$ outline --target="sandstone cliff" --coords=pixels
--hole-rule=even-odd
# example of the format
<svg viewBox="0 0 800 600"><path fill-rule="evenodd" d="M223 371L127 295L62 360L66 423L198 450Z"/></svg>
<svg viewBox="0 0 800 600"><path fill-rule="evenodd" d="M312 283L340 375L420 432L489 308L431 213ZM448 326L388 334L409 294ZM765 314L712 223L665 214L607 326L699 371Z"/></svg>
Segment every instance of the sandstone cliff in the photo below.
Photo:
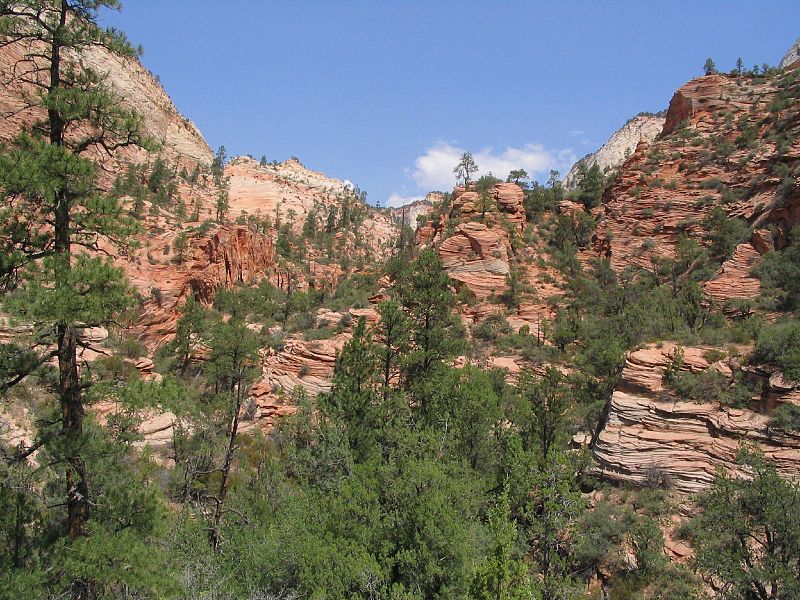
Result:
<svg viewBox="0 0 800 600"><path fill-rule="evenodd" d="M662 382L666 370L673 360L676 346L671 343L639 349L628 356L619 384L611 397L607 420L594 445L593 455L604 478L643 485L655 472L669 481L678 491L695 492L710 486L717 470L721 468L733 473L740 471L734 460L741 443L753 444L775 463L783 475L800 479L800 436L770 429L765 407L787 402L800 405L800 386L788 384L770 367L741 367L733 360L708 361L708 348L684 348L683 370L694 372L713 369L732 379L733 370L745 369L747 375L763 390L755 395L747 408L736 408L717 403L698 403L681 400L670 394Z"/></svg>
<svg viewBox="0 0 800 600"><path fill-rule="evenodd" d="M196 164L208 167L212 158L212 152L201 134L194 124L178 112L172 101L158 81L137 59L118 56L100 47L94 46L86 49L77 59L78 64L107 77L107 82L126 104L136 109L143 118L144 127L148 134L162 145L161 153L172 162L176 161L190 169ZM26 104L21 98L21 94L30 94L33 87L22 83L19 77L20 61L31 48L25 44L17 43L0 47L0 77L9 84L0 87L0 114L5 115L0 124L0 141L9 139L17 134L20 128L29 124L41 115L41 108L26 108ZM114 155L117 160L145 160L146 153L130 151L120 151Z"/></svg>
<svg viewBox="0 0 800 600"><path fill-rule="evenodd" d="M618 176L606 190L602 206L594 211L599 221L598 235L611 251L611 261L616 270L632 263L650 269L654 259L673 256L675 242L682 232L701 240L705 234L703 221L713 207L720 205L728 216L741 218L756 230L749 243L737 249L707 286L708 293L721 302L731 298L752 297L758 293L758 282L748 274L759 253L784 246L788 230L800 221L800 195L796 184L800 153L800 109L785 99L798 95L795 73L785 72L774 78L716 75L694 79L679 89L672 98L662 134L650 143L643 139L622 167Z"/></svg>
<svg viewBox="0 0 800 600"><path fill-rule="evenodd" d="M563 180L562 185L567 189L572 189L577 186L579 173L582 166L590 168L596 164L603 172L619 167L634 150L641 140L650 142L660 134L665 122L663 114L653 114L643 113L631 119L622 127L614 133L610 139L598 150L584 157L574 164Z"/></svg>

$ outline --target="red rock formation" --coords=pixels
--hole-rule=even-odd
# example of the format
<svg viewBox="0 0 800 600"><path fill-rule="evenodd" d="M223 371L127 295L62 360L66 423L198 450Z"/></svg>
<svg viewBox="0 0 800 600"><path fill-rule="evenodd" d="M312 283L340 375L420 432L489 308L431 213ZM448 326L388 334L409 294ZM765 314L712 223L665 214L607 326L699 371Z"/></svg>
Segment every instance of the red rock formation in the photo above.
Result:
<svg viewBox="0 0 800 600"><path fill-rule="evenodd" d="M151 349L172 337L179 314L179 308L190 294L204 304L211 304L219 287L259 281L271 272L274 265L274 252L272 239L243 226L222 227L206 237L190 238L190 247L183 261L177 262L170 258L152 264L152 260L124 260L120 261L144 299L142 311L132 331Z"/></svg>
<svg viewBox="0 0 800 600"><path fill-rule="evenodd" d="M450 277L463 283L480 299L502 292L506 288L505 277L509 270L507 240L498 232L481 223L469 222L456 226L454 235L446 239L439 248L439 256Z"/></svg>
<svg viewBox="0 0 800 600"><path fill-rule="evenodd" d="M630 354L625 364L620 383L612 396L607 420L596 441L593 451L598 467L605 478L643 484L653 468L667 476L677 491L696 492L710 485L718 467L739 474L735 459L740 443L753 443L775 462L782 475L800 479L800 436L781 434L768 430L769 417L759 412L761 401L755 398L750 408L735 408L716 404L704 404L677 400L666 393L662 381L665 371L673 360L675 344L666 343L661 346L651 346ZM697 372L711 368L731 377L731 367L724 362L710 363L704 356L705 348L685 348L683 369ZM755 369L752 376L761 377L773 402L800 403L800 397L794 384L782 386L778 376L771 380Z"/></svg>
<svg viewBox="0 0 800 600"><path fill-rule="evenodd" d="M655 257L667 258L673 256L675 240L682 231L700 239L704 234L702 221L714 205L721 205L730 216L741 218L760 229L769 224L778 230L774 242L779 247L784 243L786 232L800 220L800 195L796 189L784 197L778 190L780 179L773 171L777 162L783 162L794 168L800 159L800 110L794 106L776 111L773 103L781 86L789 84L779 78L766 80L722 75L715 75L692 80L677 91L670 104L663 132L651 145L642 141L622 167L618 177L606 191L602 206L594 211L599 220L598 236L610 246L612 264L616 270L634 264L649 268ZM706 289L719 302L732 298L752 297L759 292L757 283L748 273L758 253L771 249L762 238L753 237L752 250L741 246Z"/></svg>
<svg viewBox="0 0 800 600"><path fill-rule="evenodd" d="M417 229L417 243L423 247L438 243L438 252L444 266L451 278L464 284L480 300L506 290L505 278L509 271L509 258L513 251L509 235L521 232L525 225L524 193L518 185L511 183L497 183L491 190L491 200L488 206L481 206L478 192L459 186L453 191L449 215L441 215L436 223L429 221ZM452 228L452 234L442 239L447 228Z"/></svg>

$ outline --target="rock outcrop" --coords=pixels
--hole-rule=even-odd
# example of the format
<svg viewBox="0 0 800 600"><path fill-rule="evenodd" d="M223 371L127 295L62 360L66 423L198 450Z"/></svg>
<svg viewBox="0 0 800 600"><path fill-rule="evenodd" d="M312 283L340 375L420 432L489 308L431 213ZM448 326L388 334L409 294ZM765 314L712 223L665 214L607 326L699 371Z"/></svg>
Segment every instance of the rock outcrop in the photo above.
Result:
<svg viewBox="0 0 800 600"><path fill-rule="evenodd" d="M632 352L628 357L619 384L611 397L607 419L594 444L593 453L598 467L605 478L637 484L645 484L656 472L659 477L665 477L675 489L684 492L696 492L710 486L717 470L721 468L732 473L741 473L735 461L741 443L753 444L772 460L783 475L796 479L800 478L800 435L788 434L770 429L765 406L783 402L800 403L800 394L794 385L782 386L772 369L748 368L748 376L763 384L763 394L754 398L748 408L736 408L716 403L698 403L680 400L668 393L662 382L665 371L672 362L676 348L674 344L667 343ZM705 348L684 348L683 370L696 372L714 368L730 378L735 361L710 363Z"/></svg>
<svg viewBox="0 0 800 600"><path fill-rule="evenodd" d="M118 56L99 46L88 46L76 59L77 63L107 77L106 81L128 106L136 109L142 117L146 133L162 144L161 154L172 163L176 161L191 170L197 164L208 166L212 159L212 152L201 134L194 124L179 113L168 95L155 77L135 58ZM26 108L20 94L32 92L32 88L23 83L18 76L11 84L0 87L0 114L12 116L0 120L0 140L7 140L16 135L19 130L41 116L41 108ZM8 79L23 56L30 53L31 47L23 42L0 47L0 73L4 80ZM116 152L110 160L112 164L119 160L135 160L139 162L147 158L147 153L141 151L125 150ZM105 153L98 153L97 159L106 160Z"/></svg>
<svg viewBox="0 0 800 600"><path fill-rule="evenodd" d="M524 192L515 183L498 183L492 187L488 201L482 200L477 191L458 186L453 191L449 215L442 215L437 222L429 221L421 225L417 231L417 243L423 246L438 245L438 253L446 270L451 278L462 283L481 301L506 289L506 276L510 270L510 258L514 252L511 236L518 236L525 226Z"/></svg>
<svg viewBox="0 0 800 600"><path fill-rule="evenodd" d="M661 114L642 113L631 119L611 136L609 140L598 150L584 157L574 164L562 181L562 185L568 190L577 187L579 174L582 166L590 168L596 164L603 172L619 167L634 150L642 140L652 142L661 132L665 122L665 117Z"/></svg>
<svg viewBox="0 0 800 600"><path fill-rule="evenodd" d="M235 157L230 162L224 171L230 182L230 214L234 218L242 214L265 217L273 223L290 221L295 232L300 233L309 212L316 211L320 225L332 207L340 211L344 202L348 202L353 210L358 209L365 214L361 227L366 245L377 257L384 258L391 243L397 239L398 225L390 213L365 204L354 195L352 186L348 183L308 169L295 158L279 163L268 163L263 165L249 157ZM351 234L347 242L352 246L355 241Z"/></svg>
<svg viewBox="0 0 800 600"><path fill-rule="evenodd" d="M506 239L497 231L477 222L468 222L456 226L454 234L443 242L439 248L439 254L443 265L452 279L462 282L480 299L502 292L506 288L505 277L509 272L509 260Z"/></svg>
<svg viewBox="0 0 800 600"><path fill-rule="evenodd" d="M425 216L432 210L435 203L440 202L443 198L442 192L429 192L423 199L415 201L403 206L390 208L388 212L397 220L412 228L416 228L419 218Z"/></svg>
<svg viewBox="0 0 800 600"><path fill-rule="evenodd" d="M671 100L662 134L650 143L643 139L621 168L618 176L606 190L602 206L593 211L599 221L597 233L600 242L594 252L610 256L613 267L620 270L632 264L651 269L655 260L673 257L676 240L682 232L702 241L708 234L703 222L713 207L720 206L728 216L742 219L756 230L749 244L739 246L706 289L718 302L755 296L760 288L748 272L762 252L785 245L786 235L793 225L800 223L800 196L795 172L800 163L800 111L794 104L781 101L783 95L797 93L798 85L789 74L783 73L773 78L744 76L714 75L694 79L679 89Z"/></svg>
<svg viewBox="0 0 800 600"><path fill-rule="evenodd" d="M800 61L800 37L794 43L787 51L783 57L779 64L779 69L784 69L789 67Z"/></svg>
<svg viewBox="0 0 800 600"><path fill-rule="evenodd" d="M137 255L120 261L142 298L142 308L140 316L132 330L149 348L153 349L173 336L181 305L189 295L206 305L212 304L218 287L228 287L241 283L255 283L271 272L274 266L274 249L271 237L244 226L226 226L206 235L189 238L189 248L182 259L178 260L172 251L156 256L144 249ZM150 238L151 246L168 248L175 232L168 231Z"/></svg>

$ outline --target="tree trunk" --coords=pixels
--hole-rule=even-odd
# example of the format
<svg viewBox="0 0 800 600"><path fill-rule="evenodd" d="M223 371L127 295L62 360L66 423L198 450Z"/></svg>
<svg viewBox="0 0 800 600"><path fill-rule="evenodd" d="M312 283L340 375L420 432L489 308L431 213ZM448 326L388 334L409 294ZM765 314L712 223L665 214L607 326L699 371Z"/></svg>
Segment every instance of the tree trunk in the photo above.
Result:
<svg viewBox="0 0 800 600"><path fill-rule="evenodd" d="M241 407L241 380L236 385L236 400L234 410L229 428L229 437L225 455L220 484L216 505L213 524L210 535L210 539L212 547L215 551L219 551L220 530L224 507L228 489L228 481L235 450L235 445L238 428L239 414Z"/></svg>

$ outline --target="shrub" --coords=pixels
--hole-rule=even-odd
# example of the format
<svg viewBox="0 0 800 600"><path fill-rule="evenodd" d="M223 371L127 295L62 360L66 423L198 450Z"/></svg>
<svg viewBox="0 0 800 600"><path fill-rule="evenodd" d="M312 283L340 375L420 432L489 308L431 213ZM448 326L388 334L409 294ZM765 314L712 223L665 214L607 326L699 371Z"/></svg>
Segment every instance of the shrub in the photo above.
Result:
<svg viewBox="0 0 800 600"><path fill-rule="evenodd" d="M796 432L800 431L800 406L788 402L777 407L774 412L770 421L770 427L788 432Z"/></svg>
<svg viewBox="0 0 800 600"><path fill-rule="evenodd" d="M793 380L800 380L800 321L794 320L765 326L761 329L757 338L755 350L753 354L753 360L757 362L774 364L781 368L786 378Z"/></svg>
<svg viewBox="0 0 800 600"><path fill-rule="evenodd" d="M681 372L675 373L668 385L678 397L687 400L702 402L712 402L722 400L727 386L727 381L720 373L713 369L709 369L701 372Z"/></svg>
<svg viewBox="0 0 800 600"><path fill-rule="evenodd" d="M482 322L472 327L472 333L475 338L487 341L493 341L502 335L510 334L513 331L507 320L501 315L494 314L489 316Z"/></svg>

